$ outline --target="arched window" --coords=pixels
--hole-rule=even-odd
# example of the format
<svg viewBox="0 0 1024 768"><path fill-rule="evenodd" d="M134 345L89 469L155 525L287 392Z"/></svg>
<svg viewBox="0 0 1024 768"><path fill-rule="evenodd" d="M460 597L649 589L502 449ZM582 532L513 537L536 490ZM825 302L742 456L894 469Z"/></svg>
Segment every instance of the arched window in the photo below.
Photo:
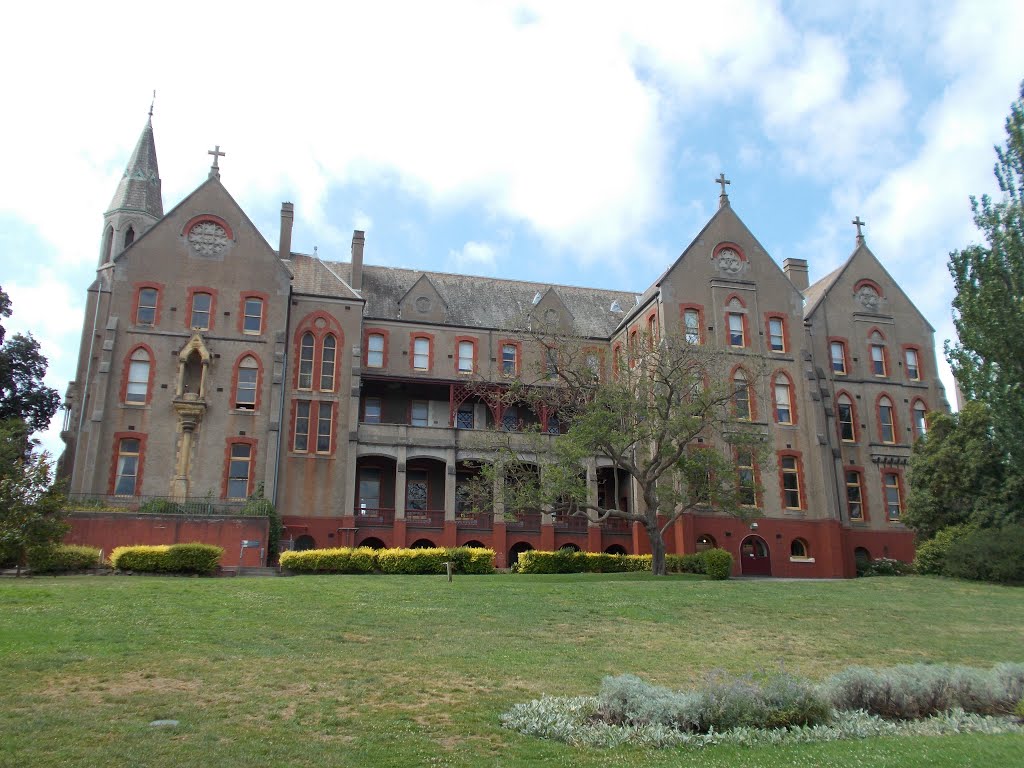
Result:
<svg viewBox="0 0 1024 768"><path fill-rule="evenodd" d="M101 254L101 263L105 263L111 261L113 242L113 230L112 226L108 226L105 232L103 242Z"/></svg>
<svg viewBox="0 0 1024 768"><path fill-rule="evenodd" d="M149 387L151 367L150 356L146 349L138 348L130 356L124 402L131 404L144 404L148 402L149 396Z"/></svg>
<svg viewBox="0 0 1024 768"><path fill-rule="evenodd" d="M475 344L469 340L463 340L458 342L458 349L457 372L460 374L472 374L474 370L475 354Z"/></svg>
<svg viewBox="0 0 1024 768"><path fill-rule="evenodd" d="M913 402L912 409L912 422L914 429L915 437L919 438L925 436L927 432L927 408L925 404L922 400L918 399Z"/></svg>
<svg viewBox="0 0 1024 768"><path fill-rule="evenodd" d="M135 233L133 227L129 226L125 233L123 241L123 249L125 249L131 245L134 241L135 237Z"/></svg>
<svg viewBox="0 0 1024 768"><path fill-rule="evenodd" d="M737 298L733 298L727 303L727 309L728 344L730 347L741 348L747 346L746 337L746 319L742 302Z"/></svg>
<svg viewBox="0 0 1024 768"><path fill-rule="evenodd" d="M809 549L806 541L800 538L796 538L791 543L791 557L801 559L805 559L809 557Z"/></svg>
<svg viewBox="0 0 1024 768"><path fill-rule="evenodd" d="M698 537L696 541L696 546L695 548L697 553L711 549L718 547L715 540L711 535L705 534Z"/></svg>
<svg viewBox="0 0 1024 768"><path fill-rule="evenodd" d="M890 521L896 521L900 519L902 508L902 496L900 478L898 474L894 472L885 472L883 475L883 488L886 502L887 516Z"/></svg>
<svg viewBox="0 0 1024 768"><path fill-rule="evenodd" d="M894 411L892 402L888 397L883 395L878 399L878 415L880 436L883 443L892 444L896 442L896 427Z"/></svg>
<svg viewBox="0 0 1024 768"><path fill-rule="evenodd" d="M843 393L837 399L837 416L840 438L844 442L856 442L857 438L856 423L856 410L853 402L849 395Z"/></svg>
<svg viewBox="0 0 1024 768"><path fill-rule="evenodd" d="M301 336L298 375L298 389L303 390L312 390L315 339L312 333L307 332Z"/></svg>
<svg viewBox="0 0 1024 768"><path fill-rule="evenodd" d="M323 338L322 345L320 386L321 391L329 392L334 390L336 363L336 354L337 342L334 334L328 334Z"/></svg>
<svg viewBox="0 0 1024 768"><path fill-rule="evenodd" d="M773 390L775 405L775 419L777 423L789 425L795 423L795 413L792 404L792 389L790 379L784 374L781 373L776 375L774 379Z"/></svg>
<svg viewBox="0 0 1024 768"><path fill-rule="evenodd" d="M736 453L737 487L740 504L744 506L756 506L756 478L753 452L746 448L739 448Z"/></svg>
<svg viewBox="0 0 1024 768"><path fill-rule="evenodd" d="M239 360L236 376L235 401L234 405L235 409L255 410L258 401L259 365L256 359L252 355L248 355Z"/></svg>
<svg viewBox="0 0 1024 768"><path fill-rule="evenodd" d="M694 345L698 345L702 343L703 336L702 333L702 323L701 309L696 306L684 306L682 308L682 317L684 336L686 343Z"/></svg>
<svg viewBox="0 0 1024 768"><path fill-rule="evenodd" d="M873 331L870 335L870 347L872 374L875 376L884 377L888 375L887 367L887 356L885 344L885 339L879 331Z"/></svg>
<svg viewBox="0 0 1024 768"><path fill-rule="evenodd" d="M385 351L385 338L383 334L377 333L370 333L367 337L367 357L366 361L367 367L374 368L382 368L384 365Z"/></svg>
<svg viewBox="0 0 1024 768"><path fill-rule="evenodd" d="M749 383L745 372L741 369L737 369L733 376L733 401L735 417L740 420L750 420L752 416L751 400L750 396Z"/></svg>

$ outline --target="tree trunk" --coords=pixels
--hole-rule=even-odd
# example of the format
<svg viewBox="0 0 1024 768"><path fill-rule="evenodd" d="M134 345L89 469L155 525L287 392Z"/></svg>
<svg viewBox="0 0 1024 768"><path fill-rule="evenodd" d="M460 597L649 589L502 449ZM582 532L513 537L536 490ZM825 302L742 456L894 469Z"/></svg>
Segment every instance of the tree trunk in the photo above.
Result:
<svg viewBox="0 0 1024 768"><path fill-rule="evenodd" d="M666 548L663 536L660 527L655 523L653 526L649 525L645 526L648 534L652 552L652 574L658 576L665 576L667 572L666 569Z"/></svg>

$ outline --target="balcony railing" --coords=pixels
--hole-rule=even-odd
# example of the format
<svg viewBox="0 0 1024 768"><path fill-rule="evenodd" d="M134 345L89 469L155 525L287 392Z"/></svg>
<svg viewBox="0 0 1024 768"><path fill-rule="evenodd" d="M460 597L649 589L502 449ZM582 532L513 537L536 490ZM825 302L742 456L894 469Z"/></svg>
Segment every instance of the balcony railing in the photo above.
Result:
<svg viewBox="0 0 1024 768"><path fill-rule="evenodd" d="M264 499L234 500L213 499L209 497L134 496L92 494L68 494L65 510L75 512L95 512L133 514L146 514L188 516L242 516L259 517L267 515L270 507L270 502Z"/></svg>
<svg viewBox="0 0 1024 768"><path fill-rule="evenodd" d="M508 513L506 517L506 529L510 530L527 531L540 531L541 518L541 514L537 512L525 512L521 513Z"/></svg>
<svg viewBox="0 0 1024 768"><path fill-rule="evenodd" d="M435 528L439 528L443 527L446 512L442 509L406 509L405 514L405 519L408 526L412 527Z"/></svg>
<svg viewBox="0 0 1024 768"><path fill-rule="evenodd" d="M574 515L557 515L553 517L553 524L556 530L567 531L585 532L588 527L588 520L586 517Z"/></svg>
<svg viewBox="0 0 1024 768"><path fill-rule="evenodd" d="M632 522L619 517L607 517L602 523L603 528L610 532L630 533L632 529Z"/></svg>
<svg viewBox="0 0 1024 768"><path fill-rule="evenodd" d="M359 526L372 527L389 527L393 524L395 512L394 508L377 508L359 507L354 510L355 525Z"/></svg>
<svg viewBox="0 0 1024 768"><path fill-rule="evenodd" d="M474 529L479 530L491 530L493 527L493 521L494 517L493 512L483 512L475 514L456 512L456 523L458 528Z"/></svg>

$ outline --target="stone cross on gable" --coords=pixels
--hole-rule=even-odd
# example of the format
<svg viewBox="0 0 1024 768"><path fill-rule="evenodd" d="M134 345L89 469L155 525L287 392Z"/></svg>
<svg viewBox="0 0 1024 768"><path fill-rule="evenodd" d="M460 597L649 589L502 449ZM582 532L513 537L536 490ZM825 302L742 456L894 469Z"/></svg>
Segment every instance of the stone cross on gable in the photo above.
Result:
<svg viewBox="0 0 1024 768"><path fill-rule="evenodd" d="M860 228L866 224L866 223L862 221L858 215L851 223L855 225L857 230L857 234L856 238L858 243L864 243L864 237Z"/></svg>
<svg viewBox="0 0 1024 768"><path fill-rule="evenodd" d="M732 183L725 177L724 173L720 173L720 176L714 181L721 186L720 201L720 207L728 206L728 197L724 187Z"/></svg>
<svg viewBox="0 0 1024 768"><path fill-rule="evenodd" d="M215 149L207 152L214 157L213 163L210 170L210 177L215 177L220 178L219 167L219 158L227 155L225 153L220 151L219 145L215 145Z"/></svg>

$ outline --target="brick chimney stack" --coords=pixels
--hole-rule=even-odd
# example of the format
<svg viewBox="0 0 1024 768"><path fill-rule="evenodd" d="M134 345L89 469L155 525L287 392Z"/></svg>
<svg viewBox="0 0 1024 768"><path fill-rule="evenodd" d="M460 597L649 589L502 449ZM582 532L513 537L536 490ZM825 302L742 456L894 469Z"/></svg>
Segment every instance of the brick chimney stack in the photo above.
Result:
<svg viewBox="0 0 1024 768"><path fill-rule="evenodd" d="M797 289L802 292L808 288L809 284L808 263L806 259L786 258L783 264L783 270L786 276Z"/></svg>
<svg viewBox="0 0 1024 768"><path fill-rule="evenodd" d="M291 251L292 231L294 214L293 209L293 204L290 202L283 202L281 210L280 238L279 245L279 257L282 259L290 259Z"/></svg>
<svg viewBox="0 0 1024 768"><path fill-rule="evenodd" d="M365 232L360 230L354 230L351 247L351 287L357 292L361 292L362 288L362 279L363 255L365 240Z"/></svg>

